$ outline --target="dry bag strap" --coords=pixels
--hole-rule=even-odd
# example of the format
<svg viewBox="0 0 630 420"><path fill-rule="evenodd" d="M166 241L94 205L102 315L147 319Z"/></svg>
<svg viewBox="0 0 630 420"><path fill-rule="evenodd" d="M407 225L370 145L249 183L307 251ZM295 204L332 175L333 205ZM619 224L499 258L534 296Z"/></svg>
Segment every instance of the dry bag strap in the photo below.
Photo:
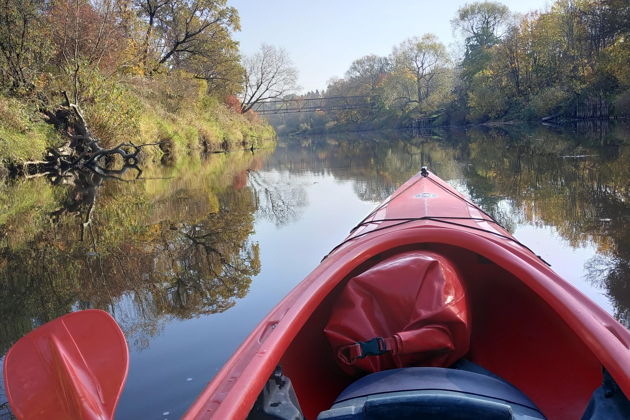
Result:
<svg viewBox="0 0 630 420"><path fill-rule="evenodd" d="M355 343L343 346L338 349L337 356L342 362L349 365L353 364L356 360L364 358L368 356L376 356L381 355L387 352L392 352L392 354L397 354L398 352L400 338L396 334L395 336L386 338L380 337L376 337L370 340L363 342L355 342Z"/></svg>
<svg viewBox="0 0 630 420"><path fill-rule="evenodd" d="M337 356L340 361L348 365L351 365L360 359L370 356L378 356L390 351L391 355L404 354L410 354L426 352L437 353L447 353L454 350L453 342L450 331L445 327L441 325L428 325L420 329L409 331L403 331L386 338L380 337L376 337L370 340L363 342L357 342L340 347L337 352Z"/></svg>

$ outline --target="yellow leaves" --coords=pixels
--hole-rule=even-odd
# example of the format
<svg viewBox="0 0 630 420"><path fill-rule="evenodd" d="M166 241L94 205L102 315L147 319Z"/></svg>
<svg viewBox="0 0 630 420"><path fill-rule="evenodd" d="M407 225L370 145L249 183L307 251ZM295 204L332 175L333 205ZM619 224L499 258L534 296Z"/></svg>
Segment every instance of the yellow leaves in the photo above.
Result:
<svg viewBox="0 0 630 420"><path fill-rule="evenodd" d="M485 85L489 83L492 79L494 77L495 73L491 68L486 68L476 74L475 73L474 79L484 84Z"/></svg>
<svg viewBox="0 0 630 420"><path fill-rule="evenodd" d="M614 43L614 44L606 48L603 53L606 59L605 66L606 71L615 76L622 86L630 87L630 42L622 36Z"/></svg>
<svg viewBox="0 0 630 420"><path fill-rule="evenodd" d="M163 229L163 223L155 223L144 227L144 231L136 236L136 240L143 242L149 242L159 238L162 233Z"/></svg>
<svg viewBox="0 0 630 420"><path fill-rule="evenodd" d="M143 76L145 72L144 66L140 59L141 55L141 46L135 39L131 38L126 40L124 47L120 53L120 60L122 64L119 69L120 73L135 76Z"/></svg>

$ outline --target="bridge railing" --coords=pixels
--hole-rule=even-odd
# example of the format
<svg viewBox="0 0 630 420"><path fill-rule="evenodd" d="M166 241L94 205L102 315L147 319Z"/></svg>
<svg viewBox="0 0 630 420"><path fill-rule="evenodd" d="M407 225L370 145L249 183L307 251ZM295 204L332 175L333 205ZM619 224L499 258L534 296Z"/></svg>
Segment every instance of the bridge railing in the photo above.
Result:
<svg viewBox="0 0 630 420"><path fill-rule="evenodd" d="M261 102L254 106L253 110L259 114L281 114L302 112L328 111L373 108L376 103L376 97L368 95L359 95L355 96L339 96L316 98L303 98L276 100Z"/></svg>

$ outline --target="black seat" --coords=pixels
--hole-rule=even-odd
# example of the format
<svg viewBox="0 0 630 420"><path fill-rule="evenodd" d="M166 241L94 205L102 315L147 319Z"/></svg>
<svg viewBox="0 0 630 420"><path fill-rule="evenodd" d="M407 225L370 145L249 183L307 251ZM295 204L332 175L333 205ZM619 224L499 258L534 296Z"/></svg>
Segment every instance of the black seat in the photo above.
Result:
<svg viewBox="0 0 630 420"><path fill-rule="evenodd" d="M467 367L473 366L475 371L455 369L424 367L414 367L382 371L365 376L349 386L339 395L331 409L320 413L318 420L375 419L438 419L442 420L517 419L541 419L545 418L531 401L520 391L512 385L468 361Z"/></svg>

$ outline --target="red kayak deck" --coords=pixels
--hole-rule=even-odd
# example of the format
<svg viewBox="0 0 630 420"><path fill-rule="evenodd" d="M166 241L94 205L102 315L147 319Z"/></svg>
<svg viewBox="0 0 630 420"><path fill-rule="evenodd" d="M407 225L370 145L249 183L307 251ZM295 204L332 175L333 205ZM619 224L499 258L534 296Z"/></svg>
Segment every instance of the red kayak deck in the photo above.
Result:
<svg viewBox="0 0 630 420"><path fill-rule="evenodd" d="M433 174L418 174L402 186L359 225L344 242L326 257L322 263L285 297L255 329L188 410L185 418L245 418L275 367L280 364L293 382L302 410L307 418L315 418L318 413L329 408L339 392L356 379L339 370L323 332L335 301L349 278L374 264L375 260L411 249L424 249L439 253L453 262L464 275L471 309L472 335L467 358L511 382L524 392L549 419L579 419L594 389L601 384L603 367L608 371L626 395L630 395L630 333L609 315L549 268L544 262L502 228L489 216Z"/></svg>

